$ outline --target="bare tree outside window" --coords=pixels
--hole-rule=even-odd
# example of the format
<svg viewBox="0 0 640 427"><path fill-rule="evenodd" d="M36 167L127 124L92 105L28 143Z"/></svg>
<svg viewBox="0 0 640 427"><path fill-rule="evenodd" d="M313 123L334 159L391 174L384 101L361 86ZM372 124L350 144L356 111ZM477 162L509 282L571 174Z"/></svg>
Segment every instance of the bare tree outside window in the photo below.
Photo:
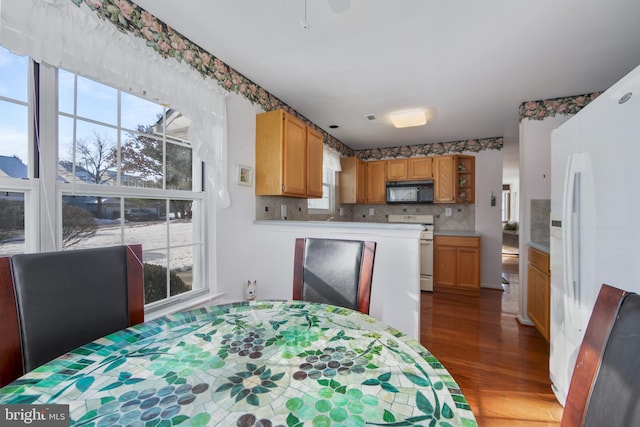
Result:
<svg viewBox="0 0 640 427"><path fill-rule="evenodd" d="M96 184L105 184L115 178L108 174L109 169L113 169L116 163L115 151L116 149L116 144L106 136L94 132L93 138L84 138L76 140L77 163L88 171L93 179L92 182Z"/></svg>
<svg viewBox="0 0 640 427"><path fill-rule="evenodd" d="M109 170L112 170L116 165L116 146L115 142L105 135L102 135L94 131L92 137L81 138L76 141L76 146L77 166L84 168L87 173L85 179L95 184L107 184L116 179L114 174L109 174ZM97 204L95 216L99 219L104 217L102 198L100 196L97 200Z"/></svg>

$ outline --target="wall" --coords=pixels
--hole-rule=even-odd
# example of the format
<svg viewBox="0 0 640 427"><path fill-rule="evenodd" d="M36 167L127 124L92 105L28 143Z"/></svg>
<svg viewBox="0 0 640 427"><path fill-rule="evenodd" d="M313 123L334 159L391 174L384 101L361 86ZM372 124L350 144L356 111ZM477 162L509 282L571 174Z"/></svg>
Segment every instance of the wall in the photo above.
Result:
<svg viewBox="0 0 640 427"><path fill-rule="evenodd" d="M518 318L522 323L531 324L527 314L527 272L528 256L527 243L532 240L531 231L531 218L532 200L551 200L551 186L550 135L551 131L573 116L559 114L553 117L547 117L542 120L533 120L525 119L520 122L520 223L519 229L520 237L519 247L520 259L519 271L520 295L520 305ZM534 206L539 203L534 201Z"/></svg>
<svg viewBox="0 0 640 427"><path fill-rule="evenodd" d="M215 254L215 275L218 291L225 293L223 301L235 301L243 299L246 281L255 279L255 258L254 235L255 201L254 186L242 186L237 184L236 177L238 164L255 167L255 115L262 111L260 107L251 105L245 98L233 93L228 96L227 103L228 127L228 188L230 195L231 205L227 208L217 208L215 215L215 239L216 243Z"/></svg>
<svg viewBox="0 0 640 427"><path fill-rule="evenodd" d="M481 287L502 289L501 282L501 256L502 236L501 213L502 173L502 151L488 150L476 153L476 189L475 220L475 230L482 233L482 244ZM491 206L491 200L492 194L496 199L495 206Z"/></svg>

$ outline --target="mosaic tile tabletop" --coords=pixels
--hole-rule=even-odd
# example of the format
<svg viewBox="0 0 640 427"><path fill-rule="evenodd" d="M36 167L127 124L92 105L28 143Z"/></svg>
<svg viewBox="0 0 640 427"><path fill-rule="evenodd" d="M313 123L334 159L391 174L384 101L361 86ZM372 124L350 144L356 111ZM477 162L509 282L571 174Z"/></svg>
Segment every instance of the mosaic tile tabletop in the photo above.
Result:
<svg viewBox="0 0 640 427"><path fill-rule="evenodd" d="M114 333L77 349L31 372L0 390L0 404L61 403L70 405L71 425L84 426L142 425L147 426L368 426L477 426L472 411L454 380L436 358L417 342L380 321L352 310L322 304L278 301L256 301L214 306L170 315Z"/></svg>

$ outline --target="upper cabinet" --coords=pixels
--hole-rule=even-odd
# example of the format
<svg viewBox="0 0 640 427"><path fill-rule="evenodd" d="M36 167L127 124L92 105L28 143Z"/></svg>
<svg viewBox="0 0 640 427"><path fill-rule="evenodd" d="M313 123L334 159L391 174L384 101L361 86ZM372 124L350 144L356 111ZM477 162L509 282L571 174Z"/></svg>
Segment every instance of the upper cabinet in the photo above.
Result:
<svg viewBox="0 0 640 427"><path fill-rule="evenodd" d="M408 159L395 159L393 160L387 160L386 171L386 181L393 181L406 180L408 177Z"/></svg>
<svg viewBox="0 0 640 427"><path fill-rule="evenodd" d="M456 192L455 190L456 198L456 203L474 203L475 199L475 156L457 155L455 156L456 168Z"/></svg>
<svg viewBox="0 0 640 427"><path fill-rule="evenodd" d="M345 157L341 158L342 169L339 182L340 203L358 203L381 204L386 203L386 181L408 181L433 180L434 186L434 203L475 203L475 157L464 155L446 155L444 156L428 156L399 159L372 161L365 162L356 157Z"/></svg>
<svg viewBox="0 0 640 427"><path fill-rule="evenodd" d="M475 157L463 155L449 155L447 156L438 156L433 158L434 188L434 203L475 203Z"/></svg>
<svg viewBox="0 0 640 427"><path fill-rule="evenodd" d="M323 194L323 143L322 134L318 131L307 126L307 195L311 198L322 198Z"/></svg>
<svg viewBox="0 0 640 427"><path fill-rule="evenodd" d="M405 159L399 159L387 160L386 181L418 180L433 179L432 165L433 157L417 157Z"/></svg>
<svg viewBox="0 0 640 427"><path fill-rule="evenodd" d="M367 162L366 183L366 203L373 204L382 204L386 203L386 171L387 161L373 161Z"/></svg>
<svg viewBox="0 0 640 427"><path fill-rule="evenodd" d="M366 203L366 163L356 157L341 157L341 169L339 177L339 189L340 203Z"/></svg>
<svg viewBox="0 0 640 427"><path fill-rule="evenodd" d="M434 157L433 162L434 188L434 203L452 203L455 201L454 192L455 191L454 184L454 158L453 154L448 156L440 156Z"/></svg>
<svg viewBox="0 0 640 427"><path fill-rule="evenodd" d="M433 170L432 165L433 161L433 157L414 157L408 159L408 179L412 180L433 179Z"/></svg>
<svg viewBox="0 0 640 427"><path fill-rule="evenodd" d="M308 127L300 120L283 110L270 111L256 115L256 148L255 195L271 195L301 197L322 197L322 137L320 133Z"/></svg>

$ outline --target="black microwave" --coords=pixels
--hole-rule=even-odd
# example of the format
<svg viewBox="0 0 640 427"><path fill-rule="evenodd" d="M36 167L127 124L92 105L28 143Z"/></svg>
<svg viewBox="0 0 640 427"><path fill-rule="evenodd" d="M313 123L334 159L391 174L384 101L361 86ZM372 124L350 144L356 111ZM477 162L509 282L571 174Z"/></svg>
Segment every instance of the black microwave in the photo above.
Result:
<svg viewBox="0 0 640 427"><path fill-rule="evenodd" d="M386 203L391 204L429 204L433 203L434 191L434 185L433 180L426 180L422 181L392 181L386 182Z"/></svg>

